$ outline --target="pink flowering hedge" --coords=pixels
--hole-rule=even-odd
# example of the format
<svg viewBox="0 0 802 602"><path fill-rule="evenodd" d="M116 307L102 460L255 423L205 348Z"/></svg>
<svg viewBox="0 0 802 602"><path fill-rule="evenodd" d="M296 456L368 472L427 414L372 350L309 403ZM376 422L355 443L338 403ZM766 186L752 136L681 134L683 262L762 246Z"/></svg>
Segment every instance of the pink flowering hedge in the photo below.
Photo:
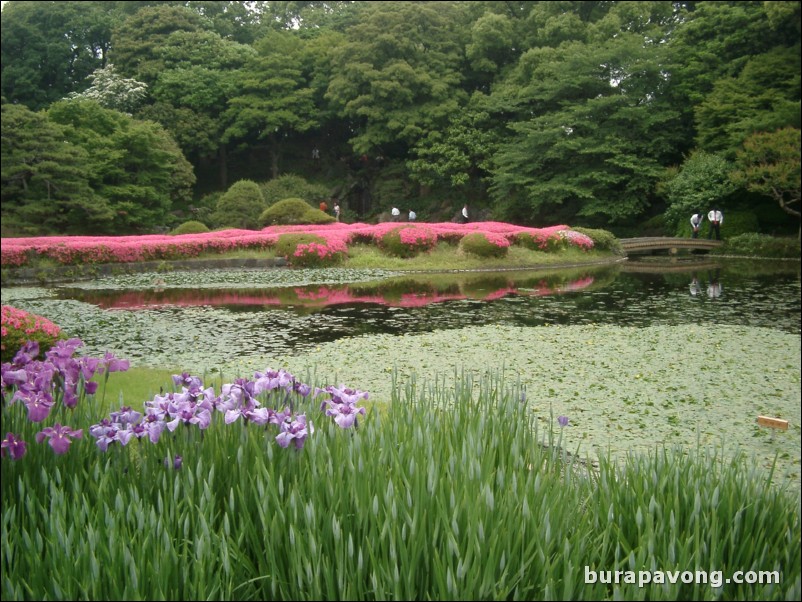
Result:
<svg viewBox="0 0 802 602"><path fill-rule="evenodd" d="M378 225L337 223L314 226L271 226L260 231L240 230L235 229L195 234L104 237L69 237L3 238L0 264L4 267L20 267L30 264L36 257L45 257L63 265L139 262L143 261L184 259L210 253L221 253L244 249L269 249L275 245L279 236L285 233L306 233L320 236L333 257L340 253L347 253L348 246L359 243L370 243L381 247L384 239L392 232L397 232L400 245L409 247L409 256L431 248L438 242L445 241L456 245L468 233L481 233L489 240L506 240L510 244L522 244L544 250L554 250L570 246L589 251L593 246L593 241L587 236L574 231L563 225L540 229L523 227L499 222L477 222L466 224L440 223L417 223L413 224L383 223ZM311 256L311 248L305 248L301 254ZM318 258L322 257L318 249L314 250Z"/></svg>

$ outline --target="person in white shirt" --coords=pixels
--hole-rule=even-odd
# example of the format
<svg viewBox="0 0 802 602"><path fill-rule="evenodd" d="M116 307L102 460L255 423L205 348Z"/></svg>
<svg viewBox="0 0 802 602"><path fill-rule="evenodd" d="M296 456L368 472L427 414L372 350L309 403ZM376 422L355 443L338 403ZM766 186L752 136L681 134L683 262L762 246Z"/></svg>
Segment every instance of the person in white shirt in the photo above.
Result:
<svg viewBox="0 0 802 602"><path fill-rule="evenodd" d="M716 236L716 240L721 240L720 231L720 227L723 222L723 214L717 207L713 207L708 214L708 220L710 224L710 228L708 234L708 239L711 239L714 232Z"/></svg>
<svg viewBox="0 0 802 602"><path fill-rule="evenodd" d="M416 220L416 214L413 210L409 210L408 217L408 221L410 221L411 222Z"/></svg>
<svg viewBox="0 0 802 602"><path fill-rule="evenodd" d="M690 222L692 226L692 238L698 238L698 237L703 219L703 214L698 210L696 210L690 219Z"/></svg>
<svg viewBox="0 0 802 602"><path fill-rule="evenodd" d="M391 211L392 219L394 221L399 221L400 217L400 211L397 207L393 207Z"/></svg>
<svg viewBox="0 0 802 602"><path fill-rule="evenodd" d="M462 221L463 223L467 223L469 220L469 218L467 204L465 205L464 205L461 213Z"/></svg>

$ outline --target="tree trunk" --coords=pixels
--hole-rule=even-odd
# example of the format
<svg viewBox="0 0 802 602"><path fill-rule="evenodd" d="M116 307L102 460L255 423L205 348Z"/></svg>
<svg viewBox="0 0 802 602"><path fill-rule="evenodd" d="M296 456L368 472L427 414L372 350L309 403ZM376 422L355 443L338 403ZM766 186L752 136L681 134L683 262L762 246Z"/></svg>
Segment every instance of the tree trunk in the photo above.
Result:
<svg viewBox="0 0 802 602"><path fill-rule="evenodd" d="M223 143L218 150L219 173L221 189L226 191L228 187L227 179L228 181L227 158L227 146Z"/></svg>

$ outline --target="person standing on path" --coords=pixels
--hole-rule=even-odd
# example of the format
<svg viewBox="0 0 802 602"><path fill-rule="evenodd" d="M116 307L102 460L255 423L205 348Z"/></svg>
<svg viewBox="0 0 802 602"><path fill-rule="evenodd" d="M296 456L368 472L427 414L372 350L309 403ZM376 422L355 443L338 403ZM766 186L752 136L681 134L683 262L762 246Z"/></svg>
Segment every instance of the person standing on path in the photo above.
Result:
<svg viewBox="0 0 802 602"><path fill-rule="evenodd" d="M708 234L708 239L711 239L714 232L715 232L716 240L721 240L720 227L723 222L723 214L717 207L713 207L708 214L708 220L710 224L710 228Z"/></svg>
<svg viewBox="0 0 802 602"><path fill-rule="evenodd" d="M697 209L693 214L690 221L692 228L692 238L695 239L699 237L700 228L704 218L703 214Z"/></svg>

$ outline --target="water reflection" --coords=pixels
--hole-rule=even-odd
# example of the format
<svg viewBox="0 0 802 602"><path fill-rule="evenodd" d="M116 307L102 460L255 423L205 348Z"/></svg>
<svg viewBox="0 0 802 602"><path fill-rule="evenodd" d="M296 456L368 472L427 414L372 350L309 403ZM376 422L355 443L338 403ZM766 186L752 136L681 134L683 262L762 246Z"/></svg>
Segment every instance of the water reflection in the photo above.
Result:
<svg viewBox="0 0 802 602"><path fill-rule="evenodd" d="M370 283L245 289L241 288L208 289L202 288L166 288L164 278L155 279L153 288L145 290L87 290L75 288L61 288L58 293L61 298L79 300L104 309L140 310L171 306L186 307L196 306L249 307L272 307L313 310L334 306L362 304L370 304L406 308L415 308L448 301L468 300L491 301L511 295L527 295L544 296L578 291L593 285L595 276L587 273L580 275L554 273L540 276L494 273L468 277L431 276L405 277Z"/></svg>
<svg viewBox="0 0 802 602"><path fill-rule="evenodd" d="M401 334L495 324L534 326L554 324L610 324L639 327L696 323L765 327L800 334L800 279L798 263L784 264L714 263L699 260L661 264L634 261L615 266L578 269L512 273L414 275L357 284L251 289L235 284L223 290L174 288L160 284L147 290L107 291L60 288L55 292L61 299L75 299L104 308L133 309L151 314L154 319L179 319L188 325L198 320L197 328L209 328L212 311L226 323L231 316L258 345L290 351L349 336L378 333ZM274 324L283 323L279 339Z"/></svg>

